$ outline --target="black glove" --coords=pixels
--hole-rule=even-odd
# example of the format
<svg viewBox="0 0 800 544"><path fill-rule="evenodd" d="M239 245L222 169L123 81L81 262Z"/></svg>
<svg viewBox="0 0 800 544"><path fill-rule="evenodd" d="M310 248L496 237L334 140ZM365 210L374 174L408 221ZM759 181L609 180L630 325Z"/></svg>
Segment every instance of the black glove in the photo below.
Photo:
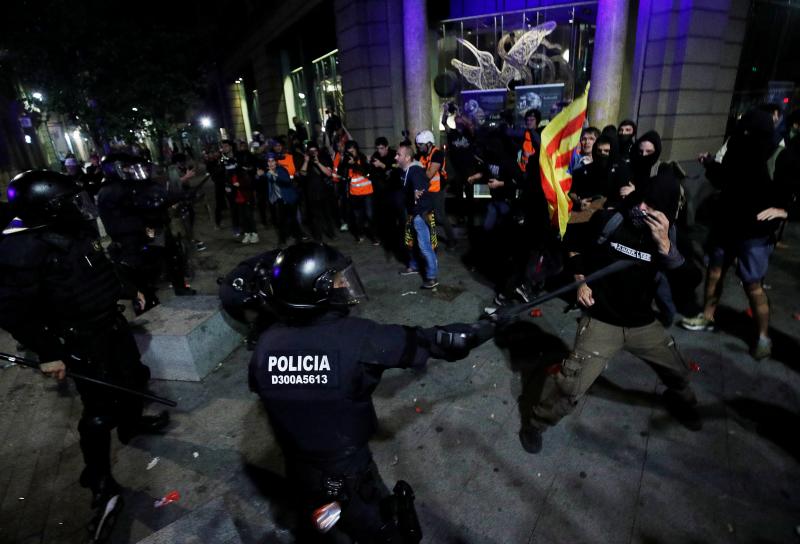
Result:
<svg viewBox="0 0 800 544"><path fill-rule="evenodd" d="M471 350L490 339L494 336L495 324L488 321L482 321L474 324L456 323L437 327L427 330L432 332L432 340L430 348L431 354L436 357L451 361L459 360L467 356Z"/></svg>

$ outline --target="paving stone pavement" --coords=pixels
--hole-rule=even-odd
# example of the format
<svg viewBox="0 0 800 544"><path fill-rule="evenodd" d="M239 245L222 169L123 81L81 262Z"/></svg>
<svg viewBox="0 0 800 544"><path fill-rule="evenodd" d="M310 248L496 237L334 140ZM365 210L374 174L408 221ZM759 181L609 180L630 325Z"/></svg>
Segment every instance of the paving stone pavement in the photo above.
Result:
<svg viewBox="0 0 800 544"><path fill-rule="evenodd" d="M693 377L705 422L703 431L691 433L672 420L657 399L662 388L648 367L627 354L616 357L573 414L545 434L542 454L529 456L518 443L519 399L529 398L533 365L557 362L574 337L576 313L563 313L564 301L545 303L542 317L528 319L502 342L485 344L461 362L432 361L425 372L389 370L374 396L382 428L371 444L384 479L391 484L401 478L413 484L426 543L797 543L800 520L798 393L800 389L800 323L790 316L799 310L800 228L792 223L785 236L788 247L775 252L768 279L773 312L775 357L758 363L749 357L742 330L749 331L745 297L732 275L724 297L725 330L717 333L690 333L673 326L671 330L684 353L702 367ZM125 507L115 528L112 542L292 542L292 522L281 457L258 401L247 389L246 368L250 353L242 346L202 383L154 382L153 391L178 401L168 435L136 438L129 446L113 445L113 471L125 488ZM0 543L84 543L90 495L76 482L82 466L76 427L82 406L71 384L61 387L29 370L11 366L0 373ZM419 290L419 278L397 276L400 265L380 248L356 243L344 232L335 243L355 261L371 298L357 313L380 321L420 325L473 320L494 296L490 287L462 264L457 253L441 252L442 288L437 294ZM200 210L198 234L209 246L200 254L193 286L206 295L216 293L215 280L244 258L273 247L275 232L261 230L261 244L238 245L227 230L214 231ZM155 509L153 502L172 490L180 491L180 501ZM15 343L3 334L0 349L13 352Z"/></svg>

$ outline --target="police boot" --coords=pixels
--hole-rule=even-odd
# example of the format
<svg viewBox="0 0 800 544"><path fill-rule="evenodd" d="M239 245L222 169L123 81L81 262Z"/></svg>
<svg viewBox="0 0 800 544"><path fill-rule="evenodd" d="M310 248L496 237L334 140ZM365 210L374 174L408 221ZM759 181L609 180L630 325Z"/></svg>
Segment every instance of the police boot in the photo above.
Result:
<svg viewBox="0 0 800 544"><path fill-rule="evenodd" d="M542 448L542 432L538 429L534 427L524 427L519 432L519 436L522 447L527 452L531 454L536 454L540 452Z"/></svg>
<svg viewBox="0 0 800 544"><path fill-rule="evenodd" d="M127 444L134 437L141 434L160 434L166 428L170 421L169 413L165 410L154 416L141 416L131 422L126 422L120 425L117 430L118 436L120 440L123 444Z"/></svg>
<svg viewBox="0 0 800 544"><path fill-rule="evenodd" d="M110 474L97 481L92 487L93 494L92 503L94 514L88 526L90 542L96 543L107 542L110 536L116 517L123 505L120 486ZM87 471L85 469L81 478L82 484Z"/></svg>

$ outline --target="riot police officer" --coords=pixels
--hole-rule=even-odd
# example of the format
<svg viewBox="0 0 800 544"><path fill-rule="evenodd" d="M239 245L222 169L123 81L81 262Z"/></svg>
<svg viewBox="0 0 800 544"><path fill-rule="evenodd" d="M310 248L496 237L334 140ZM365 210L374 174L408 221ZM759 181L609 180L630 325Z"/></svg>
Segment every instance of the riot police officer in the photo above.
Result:
<svg viewBox="0 0 800 544"><path fill-rule="evenodd" d="M331 514L340 516L332 532L339 538L346 536L360 543L418 541L419 535L408 535L409 528L380 514L392 498L373 461L368 442L378 426L371 395L387 368L422 368L430 356L453 361L467 356L470 350L493 335L493 325L455 324L427 329L384 324L348 315L348 309L366 296L353 262L332 247L319 243L301 243L283 250L275 260L264 289L271 291L271 300L282 321L271 326L261 335L250 365L250 386L262 399L277 440L285 455L288 477L298 486L303 503L303 521L316 509L318 528L322 529Z"/></svg>
<svg viewBox="0 0 800 544"><path fill-rule="evenodd" d="M39 357L41 372L63 379L66 369L136 390L144 390L149 379L149 369L140 362L140 355L127 322L118 310L117 300L124 297L141 299L142 295L123 283L97 240L96 211L93 200L65 175L42 170L22 173L10 182L8 192L10 206L18 219L0 241L0 326ZM79 482L93 492L92 505L98 511L90 526L94 541L102 541L109 529L109 523L121 506L120 487L111 474L110 446L111 432L116 427L121 442L126 443L137 433L159 431L168 424L168 414L164 411L158 416L142 416L142 400L89 382L75 382L84 405L78 428L85 467Z"/></svg>
<svg viewBox="0 0 800 544"><path fill-rule="evenodd" d="M115 262L130 269L138 290L144 293L147 306L143 308L136 308L137 314L147 310L159 303L156 293L158 281L165 264L176 295L193 295L195 291L186 286L183 265L168 227L168 196L165 188L151 179L151 165L140 157L121 153L112 153L103 158L102 165L104 178L103 185L98 194L98 209L105 228L112 240L110 255Z"/></svg>
<svg viewBox="0 0 800 544"><path fill-rule="evenodd" d="M219 296L223 308L230 317L248 327L247 346L250 351L254 348L260 334L276 321L277 317L272 304L269 277L274 262L281 250L271 250L246 259L241 262L224 277L218 278Z"/></svg>

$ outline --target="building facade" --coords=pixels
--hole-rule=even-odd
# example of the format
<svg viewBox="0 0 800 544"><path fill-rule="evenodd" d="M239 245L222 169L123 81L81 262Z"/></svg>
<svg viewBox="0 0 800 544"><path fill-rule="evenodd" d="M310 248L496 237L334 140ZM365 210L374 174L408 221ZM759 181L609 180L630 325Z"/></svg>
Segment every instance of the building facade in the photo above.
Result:
<svg viewBox="0 0 800 544"><path fill-rule="evenodd" d="M573 2L550 0L452 0L448 3L419 0L288 0L269 13L249 12L249 30L219 63L220 120L231 138L250 139L256 130L268 137L286 133L294 116L310 123L324 120L327 111L340 115L352 136L369 150L376 136L386 136L392 143L425 128L438 129L442 105L450 101L478 116L479 123L494 123L501 110L515 111L517 116L528 107L540 107L546 117L592 82L588 121L599 128L629 118L637 122L641 130L657 129L663 137L664 157L692 167L697 151L718 149L738 106L734 96L748 25L758 0L604 0ZM795 81L780 88L792 96Z"/></svg>

